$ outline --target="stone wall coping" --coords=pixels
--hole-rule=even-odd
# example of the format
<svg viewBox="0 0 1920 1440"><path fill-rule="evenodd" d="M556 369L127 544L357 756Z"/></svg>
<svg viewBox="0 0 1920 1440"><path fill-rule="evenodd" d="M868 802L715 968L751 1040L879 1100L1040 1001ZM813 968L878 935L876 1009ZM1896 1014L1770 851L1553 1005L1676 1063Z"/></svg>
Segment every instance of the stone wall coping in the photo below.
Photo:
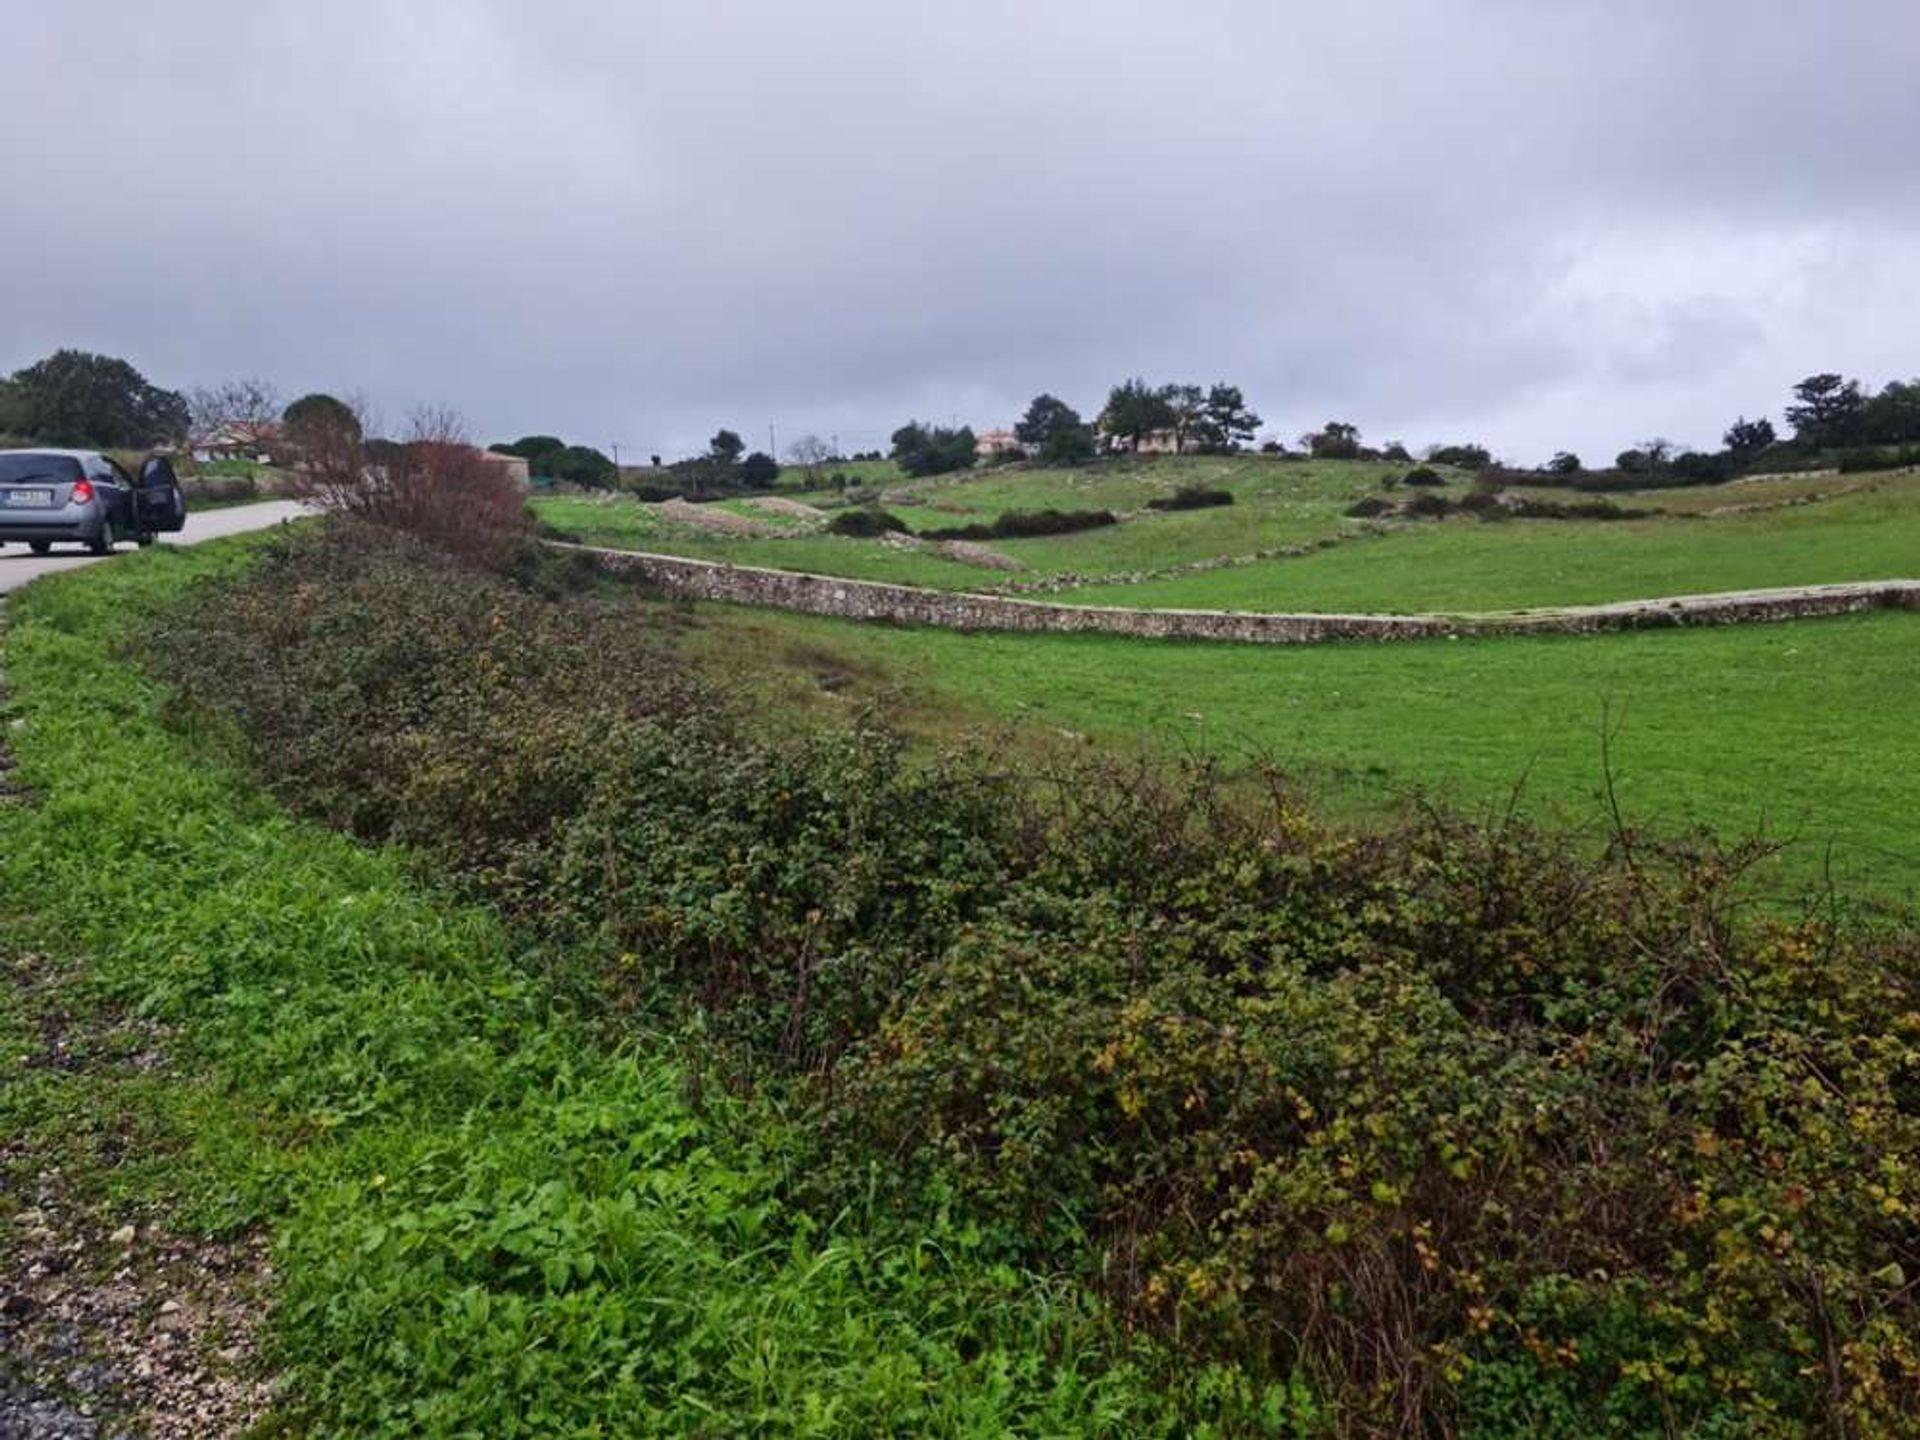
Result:
<svg viewBox="0 0 1920 1440"><path fill-rule="evenodd" d="M673 595L860 619L968 630L1122 634L1148 637L1290 644L1535 633L1581 634L1639 628L1773 622L1890 608L1920 611L1920 579L1898 579L1694 594L1592 604L1497 611L1408 613L1276 612L1066 605L1059 602L925 587L562 542L547 542L553 549L587 555L603 568L639 574Z"/></svg>

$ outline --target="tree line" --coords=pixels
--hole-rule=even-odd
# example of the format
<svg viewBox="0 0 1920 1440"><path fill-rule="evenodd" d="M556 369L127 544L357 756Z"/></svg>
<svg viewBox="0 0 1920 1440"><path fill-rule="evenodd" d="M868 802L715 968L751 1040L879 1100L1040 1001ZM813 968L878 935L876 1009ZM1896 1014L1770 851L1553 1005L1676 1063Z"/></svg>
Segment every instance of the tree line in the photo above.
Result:
<svg viewBox="0 0 1920 1440"><path fill-rule="evenodd" d="M297 459L302 430L365 423L366 406L322 391L285 403L272 383L252 378L178 392L152 384L127 360L65 348L0 380L0 433L48 444L134 449L176 446L230 432L248 436L276 458ZM1100 455L1151 452L1230 454L1248 449L1262 423L1237 384L1151 383L1135 376L1114 385L1091 420L1050 392L1036 395L1012 430L1014 444L985 453L973 428L911 421L892 432L888 456L910 477L950 473L987 461L1031 460L1050 466L1078 465ZM1719 450L1695 450L1656 437L1619 452L1609 473L1623 483L1709 483L1776 466L1790 468L1826 460L1850 469L1920 461L1920 380L1889 382L1876 391L1837 372L1819 372L1795 384L1783 417L1792 434L1783 438L1771 419L1739 417L1725 430ZM664 493L717 495L770 487L783 472L773 454L748 450L737 431L722 428L701 454L667 464L652 455L653 476L640 488ZM524 458L535 476L588 487L611 487L620 480L616 462L597 448L545 433L491 445L493 452ZM1315 458L1414 461L1402 442L1369 445L1351 421L1332 421L1297 438L1300 451ZM879 451L851 457L809 434L791 445L787 457L820 484L824 467L852 459L882 459ZM1429 445L1422 455L1428 462L1478 470L1500 467L1484 444ZM1590 473L1578 454L1561 450L1538 470L1570 481ZM1275 439L1259 446L1267 454L1293 453ZM370 453L392 442L370 439Z"/></svg>

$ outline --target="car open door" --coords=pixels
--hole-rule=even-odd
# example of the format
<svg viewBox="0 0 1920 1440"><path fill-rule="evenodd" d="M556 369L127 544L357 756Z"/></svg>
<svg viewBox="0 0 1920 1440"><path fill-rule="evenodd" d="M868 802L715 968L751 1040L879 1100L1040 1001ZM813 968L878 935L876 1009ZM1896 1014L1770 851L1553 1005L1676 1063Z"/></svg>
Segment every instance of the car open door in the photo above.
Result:
<svg viewBox="0 0 1920 1440"><path fill-rule="evenodd" d="M141 468L137 490L137 501L140 531L147 534L178 532L183 528L186 512L184 495L170 462L165 456L155 456L148 459Z"/></svg>

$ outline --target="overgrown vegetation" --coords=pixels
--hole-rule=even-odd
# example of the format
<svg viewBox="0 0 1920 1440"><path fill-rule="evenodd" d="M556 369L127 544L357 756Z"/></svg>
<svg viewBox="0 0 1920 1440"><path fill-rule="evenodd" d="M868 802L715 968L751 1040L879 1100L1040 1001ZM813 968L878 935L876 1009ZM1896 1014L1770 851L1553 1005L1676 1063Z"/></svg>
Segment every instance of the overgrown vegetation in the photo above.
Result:
<svg viewBox="0 0 1920 1440"><path fill-rule="evenodd" d="M221 763L218 731L170 732L161 721L167 691L113 655L199 576L210 607L245 552L230 545L159 551L38 585L12 601L10 740L35 803L0 805L0 949L49 953L77 976L56 997L69 1019L91 1010L162 1027L168 1065L157 1075L37 1062L29 997L1 989L0 1220L10 1227L56 1162L79 1202L205 1234L269 1226L277 1239L272 1367L283 1379L274 1433L355 1435L1180 1435L1215 1423L1245 1434L1288 1402L1252 1393L1229 1371L1185 1372L1121 1341L1078 1286L1019 1268L1005 1245L950 1202L899 1221L865 1198L832 1213L798 1203L805 1151L776 1109L728 1097L631 1021L612 1027L583 998L563 951L534 949L383 853L288 818ZM538 609L460 568L367 554L373 577L338 592L344 606L398 598L391 585L439 585L467 648L423 635L412 675L399 675L393 615L374 616L369 666L336 673L338 715L378 694L447 723L441 687L497 697L505 681L470 643ZM351 622L337 614L297 663L347 658ZM343 578L295 548L282 577ZM579 702L619 693L611 678L571 687ZM545 677L593 663L575 646Z"/></svg>
<svg viewBox="0 0 1920 1440"><path fill-rule="evenodd" d="M785 1092L803 1115L815 1214L860 1204L901 1219L959 1215L995 1250L1097 1283L1128 1323L1226 1368L1231 1394L1263 1397L1268 1433L1539 1435L1905 1435L1920 1418L1920 1069L1920 952L1911 930L1858 932L1818 918L1740 921L1728 890L1742 853L1657 847L1623 829L1604 861L1512 821L1479 827L1432 815L1395 834L1357 841L1307 818L1281 783L1249 797L1209 772L1075 761L1027 774L969 747L921 764L865 730L780 743L758 737L682 668L666 638L619 599L540 600L390 541L339 530L286 544L272 565L202 596L150 642L190 716L229 730L287 800L375 840L404 839L549 944L597 957L603 1000L640 1020L699 1018L722 1074Z"/></svg>

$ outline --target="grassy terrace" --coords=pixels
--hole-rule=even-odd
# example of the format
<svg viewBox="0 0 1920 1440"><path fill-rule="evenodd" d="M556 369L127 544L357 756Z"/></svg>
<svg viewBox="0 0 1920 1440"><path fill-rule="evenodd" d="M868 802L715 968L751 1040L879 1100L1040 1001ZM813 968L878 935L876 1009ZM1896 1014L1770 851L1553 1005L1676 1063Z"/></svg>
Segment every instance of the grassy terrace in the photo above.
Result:
<svg viewBox="0 0 1920 1440"><path fill-rule="evenodd" d="M1342 514L1394 467L1361 464L1185 459L1067 471L996 472L904 484L897 491L918 501L888 506L916 531L991 518L1012 509L1110 509L1128 517L1118 526L1071 535L994 543L1029 569L1021 579L1074 578L1057 596L1068 603L1253 610L1360 611L1469 610L1586 603L1718 590L1911 576L1920 571L1920 474L1867 481L1815 477L1612 497L1627 506L1671 511L1661 518L1619 522L1515 521L1496 525L1469 518L1392 523L1381 533ZM991 587L1008 579L926 551L816 534L747 538L704 534L666 524L655 509L632 501L553 496L534 503L543 520L593 543L676 553L723 561L947 588ZM1191 484L1221 486L1237 495L1232 507L1167 514L1142 512L1145 501ZM1117 581L1198 562L1343 541L1316 552L1126 583ZM1457 476L1446 493L1466 493ZM799 497L830 504L827 494Z"/></svg>
<svg viewBox="0 0 1920 1440"><path fill-rule="evenodd" d="M994 542L993 548L1024 563L1033 579L1065 574L1096 576L1142 572L1229 555L1246 555L1361 533L1363 528L1340 513L1362 494L1373 493L1392 466L1332 463L1280 465L1264 459L1186 459L1095 467L1080 471L1001 471L902 483L888 493L913 497L918 503L889 502L887 508L916 532L992 519L1011 509L1111 510L1125 515L1188 484L1225 488L1237 496L1233 507L1170 514L1140 513L1119 526L1072 535ZM879 541L815 535L775 538L709 536L662 523L654 509L632 501L560 496L537 499L533 506L542 519L591 543L662 551L721 561L956 589L973 588L1008 578L925 551L904 550ZM824 505L839 503L830 491L796 494L797 500Z"/></svg>
<svg viewBox="0 0 1920 1440"><path fill-rule="evenodd" d="M1847 494L1818 504L1753 513L1619 522L1514 521L1495 525L1461 517L1403 531L1373 544L1137 585L1081 587L1061 598L1076 603L1252 610L1459 611L1605 602L1665 595L1920 575L1920 476L1902 476L1869 493Z"/></svg>
<svg viewBox="0 0 1920 1440"><path fill-rule="evenodd" d="M1620 634L1300 648L1157 643L1096 636L1046 637L898 629L707 605L704 642L727 667L758 654L775 705L835 709L869 701L926 734L1011 724L1042 735L1068 730L1107 745L1196 746L1232 758L1261 752L1296 774L1320 800L1358 818L1396 807L1415 789L1474 807L1504 804L1522 782L1528 811L1581 827L1604 827L1603 720L1613 726L1611 753L1617 792L1632 821L1670 828L1698 823L1735 837L1761 829L1794 842L1770 880L1794 890L1820 885L1828 868L1846 889L1914 899L1920 865L1912 818L1920 809L1910 718L1920 703L1914 619L1893 614L1772 626Z"/></svg>

